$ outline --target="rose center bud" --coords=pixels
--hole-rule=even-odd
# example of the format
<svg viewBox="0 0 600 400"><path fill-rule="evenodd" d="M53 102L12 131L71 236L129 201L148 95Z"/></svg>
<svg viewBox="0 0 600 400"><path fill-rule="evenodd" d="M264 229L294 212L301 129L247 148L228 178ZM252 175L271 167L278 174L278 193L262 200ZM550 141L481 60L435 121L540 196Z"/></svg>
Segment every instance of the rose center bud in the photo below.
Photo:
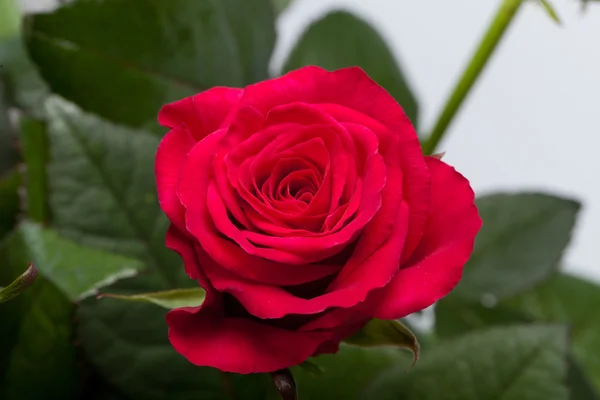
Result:
<svg viewBox="0 0 600 400"><path fill-rule="evenodd" d="M264 116L251 109L241 109L237 116L244 124L234 123L220 142L223 148L215 158L214 169L217 186L214 197L220 196L226 208L230 224L235 230L223 223L215 224L221 234L239 245L248 253L273 261L288 264L312 264L336 255L356 239L381 206L381 192L385 183L385 165L378 151L379 141L374 132L364 126L352 123L340 123L322 111L319 107L303 103L294 103L289 105L273 108ZM220 222L216 215L218 211L215 205L212 214L213 220Z"/></svg>
<svg viewBox="0 0 600 400"><path fill-rule="evenodd" d="M313 164L309 161L299 158L287 158L278 160L269 176L261 187L262 195L271 204L276 208L283 211L298 212L304 211L314 198L322 184L322 172Z"/></svg>

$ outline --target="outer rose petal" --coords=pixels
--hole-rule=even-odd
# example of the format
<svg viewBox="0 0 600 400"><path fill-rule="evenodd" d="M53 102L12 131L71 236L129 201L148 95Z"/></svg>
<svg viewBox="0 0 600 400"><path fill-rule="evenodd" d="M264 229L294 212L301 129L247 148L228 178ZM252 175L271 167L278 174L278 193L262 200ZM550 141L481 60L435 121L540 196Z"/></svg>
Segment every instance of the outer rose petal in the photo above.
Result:
<svg viewBox="0 0 600 400"><path fill-rule="evenodd" d="M188 129L182 126L174 129L167 133L159 145L157 152L155 164L155 172L157 185L158 199L160 206L172 223L180 229L185 231L185 209L182 205L177 195L176 191L182 166L188 153L196 142L192 137Z"/></svg>
<svg viewBox="0 0 600 400"><path fill-rule="evenodd" d="M379 297L379 306L375 309L374 317L382 319L398 319L427 307L450 292L460 280L464 266L471 254L475 237L481 226L481 220L474 202L474 194L467 180L450 166L432 157L427 157L426 161L431 175L431 199L430 212L421 242L410 259L382 291L373 295Z"/></svg>
<svg viewBox="0 0 600 400"><path fill-rule="evenodd" d="M194 251L194 245L193 241L184 231L180 231L175 225L171 225L168 230L166 236L166 247L178 253L181 257L184 263L185 271L190 278L198 281L205 290L209 290L212 288L208 280L203 272L196 255Z"/></svg>
<svg viewBox="0 0 600 400"><path fill-rule="evenodd" d="M159 113L158 117L159 123L163 126L170 128L175 128L183 125L187 126L195 140L198 141L207 135L219 129L219 128L229 124L231 118L228 117L236 107L237 103L243 92L241 89L222 87L215 87L203 92L163 106Z"/></svg>
<svg viewBox="0 0 600 400"><path fill-rule="evenodd" d="M168 313L167 320L169 327L169 338L173 347L195 365L213 367L223 371L245 374L250 373L270 372L301 363L311 356L317 347L329 338L332 334L321 332L303 332L291 331L266 325L244 318L229 318L221 316L211 300L210 304L206 304L198 308L186 308L174 310Z"/></svg>
<svg viewBox="0 0 600 400"><path fill-rule="evenodd" d="M230 372L241 373L270 372L301 363L313 353L317 347L331 338L331 333L323 332L296 332L269 326L244 318L229 318L223 315L218 293L214 290L204 275L194 252L192 240L172 226L167 233L167 246L179 253L184 261L188 275L199 282L207 291L207 296L203 305L196 308L183 308L174 310L168 313L167 320L169 327L169 339L174 348L192 363L201 366L207 366Z"/></svg>
<svg viewBox="0 0 600 400"><path fill-rule="evenodd" d="M180 203L176 193L176 186L179 180L180 171L187 155L195 143L214 131L222 125L227 123L226 119L233 111L243 91L239 89L217 87L187 98L163 106L158 116L159 124L172 129L163 139L158 148L155 164L155 170L159 203L164 212L178 228L185 231L185 210Z"/></svg>

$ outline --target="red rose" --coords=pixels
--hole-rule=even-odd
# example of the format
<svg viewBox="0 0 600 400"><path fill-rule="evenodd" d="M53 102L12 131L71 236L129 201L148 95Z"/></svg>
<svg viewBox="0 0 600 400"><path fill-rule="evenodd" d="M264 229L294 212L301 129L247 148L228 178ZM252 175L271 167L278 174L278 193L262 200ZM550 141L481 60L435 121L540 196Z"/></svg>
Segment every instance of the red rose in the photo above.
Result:
<svg viewBox="0 0 600 400"><path fill-rule="evenodd" d="M481 224L468 181L451 167L434 158L423 156L414 128L396 101L357 67L330 72L316 67L307 67L242 89L216 88L162 107L158 122L171 129L159 146L155 165L160 205L173 223L166 237L167 246L182 255L187 274L207 290L206 300L201 307L176 309L168 313L169 337L174 348L194 364L237 373L269 372L301 363L311 355L336 352L340 341L357 331L371 318L397 319L427 307L448 293L458 282Z"/></svg>

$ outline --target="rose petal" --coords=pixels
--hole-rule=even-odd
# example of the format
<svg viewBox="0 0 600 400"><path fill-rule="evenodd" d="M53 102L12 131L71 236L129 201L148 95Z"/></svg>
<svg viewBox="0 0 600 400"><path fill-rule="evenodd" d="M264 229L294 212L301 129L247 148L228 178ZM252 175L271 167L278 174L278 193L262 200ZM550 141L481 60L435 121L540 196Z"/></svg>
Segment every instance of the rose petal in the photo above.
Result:
<svg viewBox="0 0 600 400"><path fill-rule="evenodd" d="M183 230L185 226L184 217L184 209L179 202L176 192L176 186L179 179L180 169L187 154L195 143L225 124L227 116L232 113L243 91L239 89L216 87L190 97L163 106L158 117L160 125L173 129L163 138L158 148L155 165L155 170L159 201L161 207L170 220Z"/></svg>
<svg viewBox="0 0 600 400"><path fill-rule="evenodd" d="M336 72L329 72L319 67L309 66L288 73L278 78L263 81L247 87L241 101L245 104L250 105L266 115L274 108L278 106L301 102L314 104L323 103L336 103L335 99L341 97L334 93L335 89L341 90L347 93L347 88L354 86L354 82L337 82L335 76Z"/></svg>
<svg viewBox="0 0 600 400"><path fill-rule="evenodd" d="M201 287L208 291L214 290L202 268L199 263L195 250L195 245L194 240L185 233L181 231L173 225L171 225L166 234L166 247L178 253L183 260L186 273L188 277L194 280L197 280Z"/></svg>
<svg viewBox="0 0 600 400"><path fill-rule="evenodd" d="M241 89L222 87L215 87L203 92L163 106L159 113L158 120L161 125L170 128L174 128L184 125L189 129L196 142L223 126L229 125L229 121L232 117L232 112L235 108L243 92Z"/></svg>
<svg viewBox="0 0 600 400"><path fill-rule="evenodd" d="M261 112L253 107L248 105L242 105L235 112L230 119L231 123L227 128L227 134L223 140L222 146L227 149L235 148L244 142L263 127L265 122L265 118Z"/></svg>
<svg viewBox="0 0 600 400"><path fill-rule="evenodd" d="M409 261L402 268L390 283L377 295L380 301L374 317L382 319L398 319L427 307L450 292L459 281L465 264L471 255L475 237L481 226L481 221L474 203L474 194L467 180L450 166L432 157L427 157L427 163L432 178L430 211L422 240Z"/></svg>
<svg viewBox="0 0 600 400"><path fill-rule="evenodd" d="M331 256L338 252L341 248L356 238L360 231L376 214L381 205L380 192L385 182L385 166L379 154L373 154L367 162L367 178L361 197L361 204L358 209L356 217L341 230L320 236L290 237L276 237L248 231L244 234L249 240L258 245L299 255L304 262L315 262Z"/></svg>
<svg viewBox="0 0 600 400"><path fill-rule="evenodd" d="M275 249L266 247L257 247L249 241L244 231L239 230L231 221L227 215L227 211L213 182L209 186L206 199L209 213L212 220L217 230L226 237L234 241L249 255L260 257L280 263L285 264L304 264L304 259L298 255Z"/></svg>
<svg viewBox="0 0 600 400"><path fill-rule="evenodd" d="M316 314L324 311L329 308L339 307L346 308L351 307L364 300L372 290L384 287L393 277L398 270L403 244L407 233L408 215L408 207L404 203L398 215L394 230L384 245L361 264L352 266L352 273L347 275L343 282L339 282L335 290L310 299L304 299L295 296L281 287L264 284L264 282L253 282L235 275L225 269L219 268L204 255L204 249L196 247L197 253L206 273L212 284L218 291L231 294L238 300L250 314L260 318L280 318L289 314ZM323 265L311 265L310 268L323 268Z"/></svg>
<svg viewBox="0 0 600 400"><path fill-rule="evenodd" d="M182 166L188 153L196 143L190 134L188 129L182 126L174 129L167 133L159 145L157 152L155 166L155 171L157 186L158 199L160 206L172 223L176 225L181 230L185 231L185 209L182 205L178 197L176 192Z"/></svg>
<svg viewBox="0 0 600 400"><path fill-rule="evenodd" d="M266 122L267 126L282 124L298 124L328 127L333 130L335 141L333 146L329 146L331 150L338 148L338 152L332 152L332 163L335 168L333 179L334 188L331 197L330 214L343 201L347 200L354 192L354 185L357 175L356 170L357 164L362 165L366 156L377 152L378 140L372 132L367 132L371 135L369 139L371 143L366 145L366 149L362 149L362 158L357 155L356 142L365 145L363 140L357 140L340 124L317 106L311 104L299 102L278 106L269 111Z"/></svg>
<svg viewBox="0 0 600 400"><path fill-rule="evenodd" d="M350 320L345 320L341 325L337 325L333 331L331 339L323 343L317 348L312 356L316 356L324 354L336 354L339 350L340 342L351 336L362 328L372 318L368 317L358 318L358 316L352 315Z"/></svg>
<svg viewBox="0 0 600 400"><path fill-rule="evenodd" d="M361 108L368 111L364 114L357 113L354 108L350 108L336 104L321 104L321 108L348 128L350 123L367 128L376 134L380 142L379 149L388 167L388 182L396 182L393 189L384 191L384 204L397 204L396 198L400 195L408 202L410 209L410 222L409 235L404 249L403 262L410 256L419 242L423 233L429 205L430 185L430 179L429 172L425 164L417 136L409 120L395 102L390 104L390 98L384 101L385 96L380 96L382 109L372 109L370 104L366 104ZM379 239L374 235L368 235L372 242L385 239L385 235L378 234ZM376 96L376 92L384 91L370 85L373 92L370 96ZM382 232L381 228L375 231ZM397 169L392 168L397 165Z"/></svg>
<svg viewBox="0 0 600 400"><path fill-rule="evenodd" d="M261 194L255 195L260 190L253 181L252 171L256 171L254 164L260 165L260 157L264 150L268 152L271 146L275 146L282 140L296 139L296 142L301 142L310 138L311 127L307 127L296 125L289 125L285 127L281 125L268 128L254 135L228 154L224 161L226 166L228 178L231 185L245 202L242 207L251 223L256 226L261 222L255 221L253 217L268 220L271 224L286 226L292 229L298 229L311 230L311 227L322 225L327 215L327 209L323 210L322 214L311 213L311 205L301 214L291 214L280 211L268 203L268 199L261 199ZM323 179L328 179L329 183L323 184L317 194L331 186L331 177L327 178L329 167L328 165ZM315 140L316 147L322 148L318 152L328 154L323 140ZM322 200L321 205L331 201L331 196L327 192L320 195ZM264 166L261 171L270 169Z"/></svg>
<svg viewBox="0 0 600 400"><path fill-rule="evenodd" d="M318 346L330 337L330 333L292 331L270 326L244 318L233 318L220 315L215 309L204 305L198 308L186 308L173 310L167 314L167 321L169 328L169 340L175 349L195 365L212 367L223 371L244 374L270 372L296 365L306 360Z"/></svg>

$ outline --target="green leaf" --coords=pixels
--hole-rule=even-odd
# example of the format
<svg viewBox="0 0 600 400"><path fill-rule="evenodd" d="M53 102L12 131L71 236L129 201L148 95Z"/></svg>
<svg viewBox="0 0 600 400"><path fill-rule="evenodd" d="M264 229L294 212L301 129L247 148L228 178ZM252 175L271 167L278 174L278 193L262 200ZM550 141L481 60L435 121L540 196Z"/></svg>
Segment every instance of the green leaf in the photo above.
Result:
<svg viewBox="0 0 600 400"><path fill-rule="evenodd" d="M275 40L274 16L270 0L137 0L133 2L125 0L82 0L75 2L68 2L52 13L37 15L31 18L27 39L27 50L54 92L74 102L87 110L113 121L136 127L157 127L156 116L159 109L164 104L215 86L241 87L268 77L268 67Z"/></svg>
<svg viewBox="0 0 600 400"><path fill-rule="evenodd" d="M23 292L34 283L38 273L37 269L31 264L30 264L26 271L6 287L0 289L0 303L2 303L11 300L19 295Z"/></svg>
<svg viewBox="0 0 600 400"><path fill-rule="evenodd" d="M272 389L273 384L267 374L255 374L247 375L225 374L215 369L194 366L172 348L167 338L167 326L165 322L166 309L142 302L127 302L108 298L98 301L90 299L85 301L78 311L78 336L88 357L110 383L134 400L191 400L195 399L218 400L245 400L264 399L268 390Z"/></svg>
<svg viewBox="0 0 600 400"><path fill-rule="evenodd" d="M600 316L597 311L597 304L600 304L600 286L582 279L567 275L557 275L552 279L539 286L536 290L507 302L508 306L522 311L531 318L539 321L562 322L569 324L572 329L572 335L574 355L588 373L597 389L600 390L600 336L596 333L600 332Z"/></svg>
<svg viewBox="0 0 600 400"><path fill-rule="evenodd" d="M494 325L509 325L518 322L531 322L538 321L550 323L559 322L571 325L575 363L582 366L585 373L595 385L596 389L600 391L600 337L596 334L600 329L600 318L596 310L596 304L600 304L600 286L569 275L560 274L554 276L531 291L509 300L504 301L492 307L486 307L476 303L472 303L449 296L438 303L436 307L436 332L439 336L446 337L456 336L466 332ZM578 381L572 390L585 390L585 382L589 378L572 376L571 380Z"/></svg>
<svg viewBox="0 0 600 400"><path fill-rule="evenodd" d="M532 287L546 278L555 271L564 249L568 245L580 206L578 202L568 199L536 193L522 193L518 194L497 194L480 197L476 201L484 225L477 237L472 255L464 270L463 278L455 290L456 295L478 301L491 302L517 294Z"/></svg>
<svg viewBox="0 0 600 400"><path fill-rule="evenodd" d="M51 146L51 162L49 168L50 201L54 225L61 233L83 244L105 250L114 251L141 259L149 265L149 271L135 278L123 281L107 290L113 293L128 294L178 288L197 284L186 276L179 256L165 247L164 236L169 223L158 205L153 171L154 157L159 138L147 132L124 128L85 113L61 99L51 99L48 104L48 130ZM104 299L100 301L84 301L78 312L78 337L89 359L109 383L135 400L208 398L219 399L226 395L219 372L195 367L174 351L168 341L164 310L153 305ZM240 380L239 390L248 392L247 396L265 389L263 377L231 377L235 381Z"/></svg>
<svg viewBox="0 0 600 400"><path fill-rule="evenodd" d="M47 102L48 130L50 141L51 162L48 168L51 212L53 216L53 226L63 235L85 245L138 258L147 263L152 271L144 277L149 282L140 289L146 291L178 287L191 282L185 274L178 255L165 247L164 236L169 222L158 206L153 168L155 154L159 139L149 133L123 128L82 112L71 104L54 97Z"/></svg>
<svg viewBox="0 0 600 400"><path fill-rule="evenodd" d="M106 293L99 295L99 298L113 298L122 300L144 302L154 304L169 310L177 308L190 307L197 307L203 303L205 296L205 290L199 287L198 288L176 289L165 291L141 294L129 295L110 294Z"/></svg>
<svg viewBox="0 0 600 400"><path fill-rule="evenodd" d="M391 347L364 348L342 343L338 354L322 355L310 360L317 365L321 372L317 374L300 366L293 367L291 370L295 379L298 391L298 399L303 400L340 399L350 400L356 399L360 390L370 383L384 370L393 365L402 365L403 373L409 370L412 360L406 353ZM270 400L274 400L278 397L272 396Z"/></svg>
<svg viewBox="0 0 600 400"><path fill-rule="evenodd" d="M301 368L313 376L318 376L323 373L323 371L319 365L311 359L306 360L300 364L298 364L298 367Z"/></svg>
<svg viewBox="0 0 600 400"><path fill-rule="evenodd" d="M73 304L44 274L46 260L41 260L43 265L38 265L39 274L34 284L13 300L0 306L0 319L2 323L0 331L0 397L4 400L44 399L55 400L73 399L79 388L81 379L80 370L76 362L76 350L72 343L73 337ZM3 264L0 270L0 281L7 281L22 271L23 267L30 261L21 232L19 231L9 237L0 248L0 258Z"/></svg>
<svg viewBox="0 0 600 400"><path fill-rule="evenodd" d="M473 330L482 329L495 325L503 325L508 324L532 322L532 319L519 310L508 307L505 303L501 303L494 305L485 305L480 302L474 302L460 298L452 294L437 302L435 308L435 331L436 335L442 338L452 338Z"/></svg>
<svg viewBox="0 0 600 400"><path fill-rule="evenodd" d="M437 347L425 354L411 373L403 374L403 366L395 367L384 372L364 393L363 399L393 400L475 400L486 399L509 400L568 400L569 394L564 382L567 376L568 334L566 327L558 326L535 325L493 329L469 334L452 341L440 342Z"/></svg>
<svg viewBox="0 0 600 400"><path fill-rule="evenodd" d="M360 66L378 83L386 89L400 104L415 126L417 125L418 109L417 101L410 88L398 63L394 58L384 40L367 22L347 12L339 11L328 14L311 25L296 44L284 66L284 73L307 65L317 65L330 70L351 66Z"/></svg>
<svg viewBox="0 0 600 400"><path fill-rule="evenodd" d="M0 311L3 326L0 330L0 398L5 400L44 399L53 400L74 399L81 383L80 368L76 359L76 350L73 344L73 304L50 282L39 276L34 285L12 301L2 304ZM0 276L5 274L5 265L0 271Z"/></svg>
<svg viewBox="0 0 600 400"><path fill-rule="evenodd" d="M60 237L52 230L44 229L37 224L25 222L17 230L19 241L13 240L9 257L14 257L13 254L18 253L17 257L25 256L35 264L41 274L65 294L73 303L96 293L99 288L106 286L120 279L133 276L142 267L141 263L136 260L90 248L83 247Z"/></svg>
<svg viewBox="0 0 600 400"><path fill-rule="evenodd" d="M420 347L417 338L410 329L399 321L389 320L383 320L373 319L368 323L359 331L349 338L344 341L354 345L366 347L383 346L395 346L407 349L413 353L414 357L413 366L419 358Z"/></svg>
<svg viewBox="0 0 600 400"><path fill-rule="evenodd" d="M538 0L538 2L544 9L544 10L553 21L560 25L561 23L560 19L555 9L551 3L547 0Z"/></svg>
<svg viewBox="0 0 600 400"><path fill-rule="evenodd" d="M48 162L48 140L45 127L43 121L28 117L22 117L20 125L20 142L22 154L25 164L24 179L26 190L26 194L27 214L31 220L42 223L46 221L48 216L48 203L46 169L46 165Z"/></svg>

